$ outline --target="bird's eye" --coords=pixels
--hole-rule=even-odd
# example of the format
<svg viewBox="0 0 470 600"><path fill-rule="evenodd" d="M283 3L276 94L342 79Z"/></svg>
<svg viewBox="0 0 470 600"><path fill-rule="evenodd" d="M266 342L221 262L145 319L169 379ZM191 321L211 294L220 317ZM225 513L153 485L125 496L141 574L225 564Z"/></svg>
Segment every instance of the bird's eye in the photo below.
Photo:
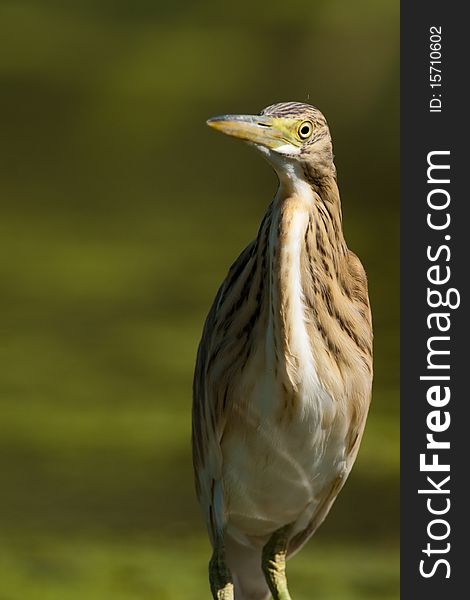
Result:
<svg viewBox="0 0 470 600"><path fill-rule="evenodd" d="M309 121L303 121L298 128L298 135L300 139L305 140L310 137L313 131L313 124Z"/></svg>

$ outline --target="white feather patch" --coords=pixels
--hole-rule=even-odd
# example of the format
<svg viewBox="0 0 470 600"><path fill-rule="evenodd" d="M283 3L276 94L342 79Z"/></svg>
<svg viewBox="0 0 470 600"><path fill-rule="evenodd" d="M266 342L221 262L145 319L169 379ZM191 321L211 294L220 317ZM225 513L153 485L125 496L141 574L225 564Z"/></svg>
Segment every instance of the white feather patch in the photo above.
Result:
<svg viewBox="0 0 470 600"><path fill-rule="evenodd" d="M281 154L290 155L299 155L300 153L300 148L295 146L291 144L285 144L278 147L274 148L274 151Z"/></svg>

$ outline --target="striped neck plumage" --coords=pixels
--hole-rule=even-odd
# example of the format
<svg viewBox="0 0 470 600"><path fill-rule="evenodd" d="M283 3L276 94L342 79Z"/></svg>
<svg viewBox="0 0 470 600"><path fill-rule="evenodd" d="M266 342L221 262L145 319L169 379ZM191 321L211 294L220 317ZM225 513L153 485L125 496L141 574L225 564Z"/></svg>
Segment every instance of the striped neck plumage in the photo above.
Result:
<svg viewBox="0 0 470 600"><path fill-rule="evenodd" d="M311 180L299 164L291 163L292 168L284 168L280 174L280 186L272 207L272 217L270 229L270 251L271 291L270 296L271 314L281 316L273 322L274 349L281 350L287 379L295 390L300 385L314 386L315 382L309 381L315 374L311 345L305 324L305 301L307 289L317 288L322 289L326 283L324 278L340 271L347 249L342 230L340 199L334 174Z"/></svg>
<svg viewBox="0 0 470 600"><path fill-rule="evenodd" d="M314 169L307 164L296 161L287 161L277 165L275 169L279 179L279 187L275 199L274 204L280 208L279 217L284 213L283 206L294 206L296 210L309 211L310 228L313 229L313 224L316 232L324 232L320 248L320 233L316 234L316 247L320 252L328 250L333 255L344 256L347 250L342 227L342 215L340 197L336 177L336 171L333 163L319 171Z"/></svg>

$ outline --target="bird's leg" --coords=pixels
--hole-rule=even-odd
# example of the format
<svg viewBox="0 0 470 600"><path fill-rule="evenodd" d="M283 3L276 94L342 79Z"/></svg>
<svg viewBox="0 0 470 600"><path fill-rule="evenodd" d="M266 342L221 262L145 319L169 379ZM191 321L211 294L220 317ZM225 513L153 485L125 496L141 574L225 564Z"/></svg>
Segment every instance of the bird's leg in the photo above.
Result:
<svg viewBox="0 0 470 600"><path fill-rule="evenodd" d="M288 591L286 573L285 573L287 549L289 536L292 526L287 525L274 532L269 540L263 548L262 557L262 567L267 583L272 594L273 600L292 600Z"/></svg>
<svg viewBox="0 0 470 600"><path fill-rule="evenodd" d="M213 554L209 563L209 577L212 594L214 600L234 600L234 592L231 574L226 563L225 550L223 541L220 537L216 542L214 549Z"/></svg>

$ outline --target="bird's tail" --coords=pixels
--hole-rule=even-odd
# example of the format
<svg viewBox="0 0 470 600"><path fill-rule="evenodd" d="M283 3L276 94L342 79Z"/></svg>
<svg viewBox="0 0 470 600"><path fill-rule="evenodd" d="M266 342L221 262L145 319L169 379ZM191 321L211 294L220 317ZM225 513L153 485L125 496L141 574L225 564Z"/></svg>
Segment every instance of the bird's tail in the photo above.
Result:
<svg viewBox="0 0 470 600"><path fill-rule="evenodd" d="M262 548L255 548L243 545L232 538L227 536L225 541L226 559L233 578L235 600L267 600L270 596L270 592L264 577L261 566L262 556Z"/></svg>

